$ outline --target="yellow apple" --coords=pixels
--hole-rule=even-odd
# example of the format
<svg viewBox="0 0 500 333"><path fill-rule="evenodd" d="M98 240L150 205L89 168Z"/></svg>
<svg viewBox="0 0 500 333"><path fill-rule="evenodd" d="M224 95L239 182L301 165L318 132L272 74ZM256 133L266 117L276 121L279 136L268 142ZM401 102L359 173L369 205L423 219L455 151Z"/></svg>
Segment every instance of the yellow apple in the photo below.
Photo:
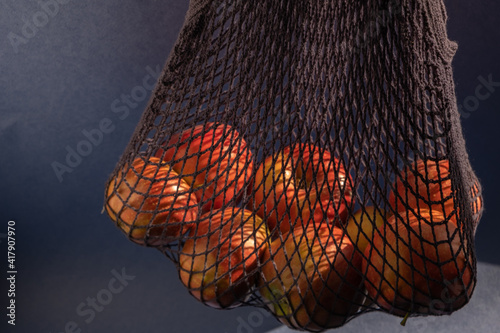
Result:
<svg viewBox="0 0 500 333"><path fill-rule="evenodd" d="M355 214L351 216L346 225L346 232L353 243L362 254L369 243L372 243L376 230L385 223L388 217L384 211L376 208L373 206L369 206L359 210Z"/></svg>

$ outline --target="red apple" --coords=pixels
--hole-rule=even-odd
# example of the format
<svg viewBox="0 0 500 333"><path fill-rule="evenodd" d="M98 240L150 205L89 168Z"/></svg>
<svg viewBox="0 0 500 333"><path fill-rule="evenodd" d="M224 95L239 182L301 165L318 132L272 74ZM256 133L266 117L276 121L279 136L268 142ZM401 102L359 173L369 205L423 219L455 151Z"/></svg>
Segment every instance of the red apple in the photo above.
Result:
<svg viewBox="0 0 500 333"><path fill-rule="evenodd" d="M353 315L360 309L364 298L362 278L359 272L361 268L361 256L340 228L324 223L312 223L303 227L298 227L288 234L286 239L276 238L265 252L262 259L261 277L258 283L259 291L270 310L280 321L291 328L312 331L322 331L328 328L340 327Z"/></svg>
<svg viewBox="0 0 500 333"><path fill-rule="evenodd" d="M441 160L437 162L430 160L417 160L411 167L407 167L397 179L394 185L395 190L390 192L389 199L389 203L394 211L404 211L410 208L415 210L419 209L439 211L445 215L448 219L457 224L458 211L455 207L453 196L451 176L449 170L449 160ZM473 199L472 207L474 223L477 225L480 217L482 204L482 197L478 195L480 183L476 182L469 192Z"/></svg>
<svg viewBox="0 0 500 333"><path fill-rule="evenodd" d="M254 284L259 260L267 246L267 242L269 235L266 225L260 218L250 211L239 208L232 207L203 215L191 236L185 243L179 257L179 271L180 279L194 297L205 304L217 308L231 308L240 305L250 294L250 290Z"/></svg>
<svg viewBox="0 0 500 333"><path fill-rule="evenodd" d="M265 159L256 172L254 185L255 195L248 205L266 220L270 229L277 237L279 233L284 234L293 229L295 225L307 224L310 219L319 223L326 219L331 223L341 224L347 219L348 208L353 205L352 186L352 181L340 161L328 152L312 144L298 144L294 147L286 147L283 151Z"/></svg>
<svg viewBox="0 0 500 333"><path fill-rule="evenodd" d="M198 210L196 197L190 192L190 186L176 173L167 165L163 164L160 159L153 157L146 160L139 157L134 160L132 164L122 169L114 179L110 182L106 192L106 200L105 207L109 216L126 235L133 241L141 245L158 247L178 240L194 226L192 222L197 220Z"/></svg>
<svg viewBox="0 0 500 333"><path fill-rule="evenodd" d="M235 204L244 192L244 188L249 184L253 166L252 155L245 141L233 127L217 123L209 123L183 131L182 133L173 135L163 148L158 150L155 156L169 162L173 163L173 169L183 177L187 183L197 189L195 193L205 212L211 209L218 209L230 203Z"/></svg>
<svg viewBox="0 0 500 333"><path fill-rule="evenodd" d="M395 212L404 211L410 208L430 209L444 212L447 217L454 211L454 207L449 170L449 164L448 160L442 160L438 162L430 160L418 160L412 165L407 167L396 180L394 187L395 190L390 193L389 198L389 202L392 208Z"/></svg>
<svg viewBox="0 0 500 333"><path fill-rule="evenodd" d="M444 216L438 211L421 210L418 217L411 213L401 212L389 218L388 224L383 225L375 235L373 241L365 250L362 270L366 276L365 285L369 296L382 308L397 316L404 316L408 314L448 314L463 307L469 300L475 283L471 255L465 252L467 248L465 239L460 239L460 233L455 224L450 221L446 222Z"/></svg>

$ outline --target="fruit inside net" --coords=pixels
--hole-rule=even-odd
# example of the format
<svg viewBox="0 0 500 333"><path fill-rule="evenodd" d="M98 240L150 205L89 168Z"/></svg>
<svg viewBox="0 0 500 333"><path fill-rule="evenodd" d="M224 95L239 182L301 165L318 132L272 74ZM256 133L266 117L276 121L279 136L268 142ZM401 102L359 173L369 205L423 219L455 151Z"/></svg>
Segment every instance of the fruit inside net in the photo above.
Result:
<svg viewBox="0 0 500 333"><path fill-rule="evenodd" d="M132 242L161 250L177 267L181 281L195 298L208 306L227 309L246 304L266 308L290 328L314 331L337 327L367 311L383 311L399 316L438 315L454 312L468 303L476 282L474 235L483 210L481 186L469 163L457 109L451 65L457 44L448 40L444 2L425 0L347 2L343 1L192 1L183 27L137 129L106 185L105 210L118 227Z"/></svg>

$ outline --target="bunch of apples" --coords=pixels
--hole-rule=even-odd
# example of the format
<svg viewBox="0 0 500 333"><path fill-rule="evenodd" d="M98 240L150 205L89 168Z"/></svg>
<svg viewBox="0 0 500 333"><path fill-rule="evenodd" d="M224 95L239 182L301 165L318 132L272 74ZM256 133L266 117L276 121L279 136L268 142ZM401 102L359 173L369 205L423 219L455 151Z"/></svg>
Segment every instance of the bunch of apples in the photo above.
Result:
<svg viewBox="0 0 500 333"><path fill-rule="evenodd" d="M270 311L284 324L291 328L312 331L320 331L341 326L360 309L364 298L361 271L362 256L355 249L355 245L348 237L344 230L347 219L354 206L353 183L342 162L327 150L312 144L301 143L284 149L273 156L267 157L256 171L253 195L248 206L265 220L271 233L270 245L265 249L261 264L260 277L257 284L261 296Z"/></svg>
<svg viewBox="0 0 500 333"><path fill-rule="evenodd" d="M136 244L162 249L177 246L179 278L193 296L204 304L216 308L232 308L244 304L258 293L269 310L283 323L291 328L312 331L318 331L342 326L363 308L374 305L396 315L440 313L450 313L466 304L474 286L473 263L463 225L457 222L460 213L454 202L448 161L418 161L404 171L404 177L398 177L387 200L390 210L376 206L364 206L354 213L355 198L353 181L342 161L326 149L310 143L297 143L267 157L255 168L252 154L245 140L234 127L219 123L206 123L173 135L151 156L140 156L124 167L110 182L106 190L106 211L115 224ZM472 208L478 220L482 203L478 195ZM474 195L479 191L478 184L471 191Z"/></svg>
<svg viewBox="0 0 500 333"><path fill-rule="evenodd" d="M250 178L253 168L252 156L244 140L235 129L228 125L208 123L172 136L168 142L164 142L152 157L139 156L130 165L126 165L111 181L107 187L105 207L110 217L131 240L141 245L157 247L180 241L194 230L200 217L205 213L223 208L230 205L236 205L240 199Z"/></svg>
<svg viewBox="0 0 500 333"><path fill-rule="evenodd" d="M247 188L253 169L252 155L245 141L233 127L218 123L207 123L171 136L152 157L139 156L130 165L126 165L111 181L107 187L105 208L110 217L129 239L140 245L164 249L171 246L179 245L178 260L179 277L191 294L206 305L222 308L235 307L247 298L255 280L258 262L267 244L268 233L267 226L256 214L238 205Z"/></svg>
<svg viewBox="0 0 500 333"><path fill-rule="evenodd" d="M234 127L219 123L207 123L173 135L150 157L140 156L122 168L110 182L106 190L106 212L130 240L140 245L164 249L172 245L179 245L177 261L180 279L192 295L205 304L217 308L231 308L244 303L252 293L253 288L261 286L273 274L267 267L274 260L286 266L286 259L276 259L280 254L271 253L270 248L277 252L284 247L276 245L294 246L308 252L308 248L294 243L293 239L301 234L312 237L317 227L322 230L313 254L325 263L321 265L324 275L328 273L328 260L337 258L339 269L349 270L349 276L355 273L344 256L354 254L353 247L344 236L340 245L340 234L333 236L327 231L344 223L353 203L352 182L341 163L327 151L312 144L298 144L292 147L287 147L278 154L266 158L255 172L252 153L244 139ZM340 276L331 279L332 288L341 280ZM314 274L310 277L318 286L321 282ZM356 255L357 266L361 263L360 256ZM328 243L328 248L322 249L322 243ZM242 204L241 199L245 196L249 198ZM301 263L300 258L296 263L298 270ZM355 283L359 284L360 278L356 275ZM324 252L329 255L324 258L320 252ZM291 288L294 281L288 280Z"/></svg>
<svg viewBox="0 0 500 333"><path fill-rule="evenodd" d="M384 211L374 207L369 207L356 213L348 224L347 231L358 245L358 250L363 253L362 272L365 277L364 283L369 300L374 302L378 307L394 315L405 317L412 315L434 315L449 314L463 307L469 300L475 285L474 265L469 243L475 230L461 223L459 207L454 200L450 169L448 160L418 160L403 170L394 183L388 199L390 209ZM476 182L471 190L474 199L471 207L474 219L473 224L477 225L481 212L482 203L481 197L477 196L479 184Z"/></svg>

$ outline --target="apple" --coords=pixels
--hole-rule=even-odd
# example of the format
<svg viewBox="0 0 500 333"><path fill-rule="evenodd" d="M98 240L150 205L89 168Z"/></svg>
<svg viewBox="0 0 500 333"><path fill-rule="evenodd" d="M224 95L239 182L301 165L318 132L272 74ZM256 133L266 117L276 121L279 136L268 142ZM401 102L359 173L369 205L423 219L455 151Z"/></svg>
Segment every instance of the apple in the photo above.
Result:
<svg viewBox="0 0 500 333"><path fill-rule="evenodd" d="M451 178L449 172L449 164L448 160L441 160L438 162L431 160L417 160L415 163L407 167L397 179L389 196L389 204L395 212L404 211L410 208L416 209L418 208L445 212L445 216L449 216L454 210L454 204L452 194ZM453 217L457 216L454 213Z"/></svg>
<svg viewBox="0 0 500 333"><path fill-rule="evenodd" d="M234 127L217 123L206 123L173 135L168 142L164 143L162 148L157 151L155 156L171 163L174 170L181 175L188 184L194 187L196 196L201 205L204 212L221 208L229 204L237 204L250 180L253 169L252 155L245 141Z"/></svg>
<svg viewBox="0 0 500 333"><path fill-rule="evenodd" d="M174 171L155 157L145 159L139 157L134 160L132 164L125 167L110 181L106 191L106 197L105 208L109 216L126 235L135 243L145 246L159 247L181 239L183 235L189 232L198 216L198 203L194 194L190 192L191 187Z"/></svg>
<svg viewBox="0 0 500 333"><path fill-rule="evenodd" d="M276 238L265 252L262 259L261 277L258 282L259 291L264 301L272 313L284 324L291 328L312 331L321 331L328 328L335 328L341 326L360 309L364 299L362 278L359 273L361 268L361 256L349 239L341 229L325 222L319 223L312 222L306 226L295 228L285 239Z"/></svg>
<svg viewBox="0 0 500 333"><path fill-rule="evenodd" d="M254 187L254 197L250 201L248 207L255 210L268 224L269 229L273 232L276 238L279 234L285 234L296 226L307 224L310 219L319 223L326 219L331 223L342 224L347 219L348 210L353 204L352 181L346 172L342 163L328 152L312 144L301 144L289 146L274 156L268 156L259 167L255 175Z"/></svg>
<svg viewBox="0 0 500 333"><path fill-rule="evenodd" d="M259 260L268 245L269 234L265 223L251 211L239 208L231 207L225 209L221 209L212 213L207 213L202 216L197 226L186 241L179 255L179 275L182 282L196 299L209 306L217 308L233 308L241 305L249 295L255 281Z"/></svg>
<svg viewBox="0 0 500 333"><path fill-rule="evenodd" d="M478 225L482 215L483 209L483 200L481 192L482 192L480 185L478 180L476 180L472 188L471 189L471 195L473 199L472 208L474 225L473 232L475 234Z"/></svg>
<svg viewBox="0 0 500 333"><path fill-rule="evenodd" d="M389 197L389 201L390 205L395 212L400 211L404 211L410 208L416 210L420 209L429 210L440 211L450 220L457 225L458 211L458 206L455 210L455 203L453 198L452 183L449 168L449 160L441 160L437 162L431 160L417 160L413 165L409 167L397 178ZM474 224L477 225L481 215L482 199L481 195L477 195L479 191L479 184L477 180L470 190L470 194L473 200L472 204L473 218Z"/></svg>
<svg viewBox="0 0 500 333"><path fill-rule="evenodd" d="M389 216L384 210L378 209L373 206L368 206L363 209L360 209L350 217L346 225L346 232L350 239L359 251L363 253L368 244L372 242L377 229L384 224Z"/></svg>
<svg viewBox="0 0 500 333"><path fill-rule="evenodd" d="M365 250L362 271L365 275L365 285L368 295L383 309L397 316L404 316L408 314L449 314L465 305L471 296L475 281L472 258L470 252L466 253L467 245L466 240L461 238L459 230L453 222L446 220L440 211L421 210L418 216L408 212L401 212L389 218L388 223L383 225L375 235L373 241Z"/></svg>

